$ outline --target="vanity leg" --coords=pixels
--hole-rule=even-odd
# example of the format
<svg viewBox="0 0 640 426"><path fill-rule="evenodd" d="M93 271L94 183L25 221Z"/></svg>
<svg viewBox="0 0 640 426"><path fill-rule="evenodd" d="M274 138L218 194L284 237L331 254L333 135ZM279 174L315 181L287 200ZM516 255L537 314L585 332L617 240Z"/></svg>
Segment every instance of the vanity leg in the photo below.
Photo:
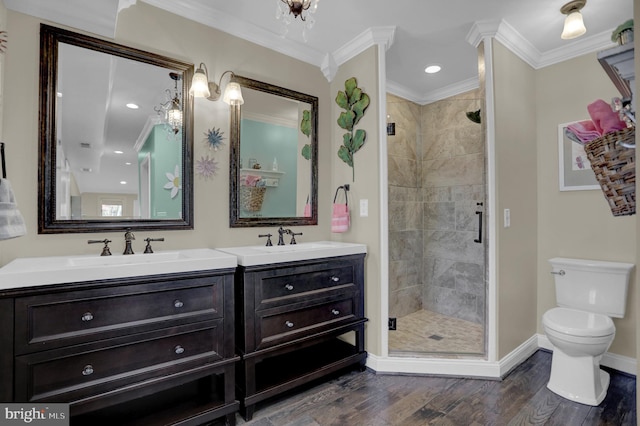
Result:
<svg viewBox="0 0 640 426"><path fill-rule="evenodd" d="M235 413L231 413L226 415L226 426L235 426L236 424L236 415Z"/></svg>
<svg viewBox="0 0 640 426"><path fill-rule="evenodd" d="M255 405L251 405L249 406L245 406L243 410L242 409L242 414L245 421L251 421L255 411Z"/></svg>
<svg viewBox="0 0 640 426"><path fill-rule="evenodd" d="M239 398L241 402L241 413L246 422L252 419L255 409L255 404L246 405L246 398L256 394L256 361L252 359L247 360L243 360L242 382L244 385L243 391Z"/></svg>

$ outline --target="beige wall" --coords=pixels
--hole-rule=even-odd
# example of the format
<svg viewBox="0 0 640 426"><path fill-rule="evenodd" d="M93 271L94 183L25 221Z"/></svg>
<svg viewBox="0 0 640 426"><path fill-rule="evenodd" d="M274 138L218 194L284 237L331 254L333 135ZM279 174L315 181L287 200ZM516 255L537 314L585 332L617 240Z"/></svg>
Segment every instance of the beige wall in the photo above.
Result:
<svg viewBox="0 0 640 426"><path fill-rule="evenodd" d="M496 272L498 307L498 334L497 338L498 358L502 358L536 333L536 279L537 213L536 178L535 99L534 70L495 40L492 44L493 54L495 113L495 138L496 186L495 211L492 220L496 230L497 268ZM503 212L507 207L511 212L511 227L503 228Z"/></svg>
<svg viewBox="0 0 640 426"><path fill-rule="evenodd" d="M331 180L333 193L338 185L350 184L349 201L351 208L351 229L345 234L332 234L332 239L348 242L356 242L366 244L369 250L366 259L365 315L369 318L366 328L366 342L367 350L376 354L381 354L380 330L382 326L382 320L379 316L381 299L380 264L380 201L379 144L378 117L379 103L377 63L378 62L377 47L371 47L341 66L331 85L331 128L333 143L331 151L332 173ZM344 130L334 124L342 110L337 105L334 100L339 90L344 91L344 81L352 77L356 77L358 85L371 98L371 103L360 122L356 125L354 129L364 129L367 133L365 144L354 156L355 182L352 176L352 169L337 156L338 147L342 144ZM368 200L369 208L369 217L359 217L359 202L362 198Z"/></svg>
<svg viewBox="0 0 640 426"><path fill-rule="evenodd" d="M613 217L601 190L573 191L559 191L558 149L557 124L589 118L586 106L597 99L609 100L619 94L604 72L594 53L583 56L538 70L535 75L537 124L538 200L538 231L537 280L538 284L537 331L542 334L541 318L544 312L555 306L554 282L547 259L558 256L636 263L636 216ZM638 288L632 276L625 319L614 319L617 330L615 339L609 351L616 354L631 357L636 357L636 308L633 303Z"/></svg>
<svg viewBox="0 0 640 426"><path fill-rule="evenodd" d="M329 84L318 68L158 9L142 2L119 13L116 41L197 64L203 61L207 64L211 80L218 80L225 70L230 69L238 74L314 95L319 98L319 225L294 229L305 234L297 239L301 242L330 238L331 164L332 148L330 127L332 123ZM114 253L124 248L124 240L119 233L37 235L38 102L39 20L25 15L8 11L8 29L12 42L6 53L5 74L6 80L4 102L13 106L7 111L2 139L7 142L7 156L11 183L28 228L28 236L0 242L0 266L18 257L92 253L96 253L96 247L87 245L86 240L107 237L111 238ZM229 106L221 102L211 102L205 99L195 99L194 104L194 160L211 153L203 142L205 130L219 126L225 134L225 146L214 155L220 166L220 172L211 182L194 176L195 230L147 232L137 236L139 241L147 237L166 237L161 249L170 249L260 244L257 235L266 230L258 228L230 229L228 212L229 122ZM133 248L140 252L143 248L141 242Z"/></svg>

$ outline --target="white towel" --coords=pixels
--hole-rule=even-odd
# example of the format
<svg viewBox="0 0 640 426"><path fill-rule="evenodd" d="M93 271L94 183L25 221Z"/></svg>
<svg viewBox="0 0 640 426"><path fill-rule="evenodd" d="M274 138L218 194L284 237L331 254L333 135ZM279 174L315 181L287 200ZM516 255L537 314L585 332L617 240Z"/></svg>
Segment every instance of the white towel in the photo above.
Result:
<svg viewBox="0 0 640 426"><path fill-rule="evenodd" d="M9 239L25 235L26 233L26 227L23 217L18 209L14 194L10 182L6 179L0 179L0 240Z"/></svg>

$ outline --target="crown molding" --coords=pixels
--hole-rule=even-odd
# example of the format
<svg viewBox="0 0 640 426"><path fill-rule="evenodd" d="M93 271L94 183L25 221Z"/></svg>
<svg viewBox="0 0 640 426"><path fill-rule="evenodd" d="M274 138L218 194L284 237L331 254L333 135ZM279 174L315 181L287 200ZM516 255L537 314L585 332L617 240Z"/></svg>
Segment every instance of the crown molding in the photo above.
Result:
<svg viewBox="0 0 640 426"><path fill-rule="evenodd" d="M601 33L578 39L565 46L547 51L541 54L539 61L535 64L534 68L539 69L580 56L600 51L616 46L617 44L611 41L611 31L606 31Z"/></svg>
<svg viewBox="0 0 640 426"><path fill-rule="evenodd" d="M386 85L387 92L399 97L420 105L424 104L424 100L421 96L417 96L415 92L408 89L404 86L394 81L387 80Z"/></svg>
<svg viewBox="0 0 640 426"><path fill-rule="evenodd" d="M261 46L319 67L322 63L325 55L321 52L309 47L308 45L285 38L252 24L215 9L211 3L198 2L195 6L192 1L184 0L141 0L146 3L185 18L216 29Z"/></svg>
<svg viewBox="0 0 640 426"><path fill-rule="evenodd" d="M479 77L476 77L461 81L427 93L423 97L422 105L431 103L457 95L474 90L480 87Z"/></svg>
<svg viewBox="0 0 640 426"><path fill-rule="evenodd" d="M113 39L115 34L117 15L121 7L127 7L135 3L135 0L125 0L121 6L119 0L105 0L89 2L85 0L4 0L4 5L7 9L36 17L45 20ZM132 4L126 6L127 2Z"/></svg>
<svg viewBox="0 0 640 426"><path fill-rule="evenodd" d="M386 26L384 27L372 27L366 30L344 45L332 53L327 55L331 57L331 61L327 60L328 64L334 64L337 72L338 67L374 45L378 45L383 47L386 52L393 44L395 36L396 26ZM330 82L336 74L335 73L329 78L323 67L323 72Z"/></svg>

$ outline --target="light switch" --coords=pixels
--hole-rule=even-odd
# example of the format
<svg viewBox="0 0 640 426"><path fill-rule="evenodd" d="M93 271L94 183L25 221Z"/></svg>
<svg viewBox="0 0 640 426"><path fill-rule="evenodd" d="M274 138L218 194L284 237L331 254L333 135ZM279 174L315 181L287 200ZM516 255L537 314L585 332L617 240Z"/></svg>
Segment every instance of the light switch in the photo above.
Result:
<svg viewBox="0 0 640 426"><path fill-rule="evenodd" d="M367 217L368 215L368 199L361 199L360 202L360 216L363 217Z"/></svg>
<svg viewBox="0 0 640 426"><path fill-rule="evenodd" d="M510 226L510 209L504 209L504 226L505 228L509 228Z"/></svg>

